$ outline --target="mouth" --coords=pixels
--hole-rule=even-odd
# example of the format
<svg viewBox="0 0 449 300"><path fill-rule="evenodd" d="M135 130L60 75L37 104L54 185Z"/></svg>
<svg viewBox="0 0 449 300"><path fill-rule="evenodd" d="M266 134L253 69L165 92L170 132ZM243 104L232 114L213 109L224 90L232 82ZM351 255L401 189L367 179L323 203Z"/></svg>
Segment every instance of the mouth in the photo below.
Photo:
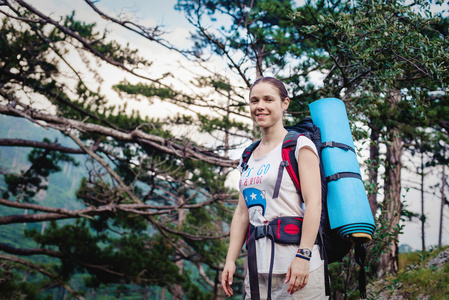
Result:
<svg viewBox="0 0 449 300"><path fill-rule="evenodd" d="M256 114L256 117L259 118L263 118L269 115L267 114Z"/></svg>

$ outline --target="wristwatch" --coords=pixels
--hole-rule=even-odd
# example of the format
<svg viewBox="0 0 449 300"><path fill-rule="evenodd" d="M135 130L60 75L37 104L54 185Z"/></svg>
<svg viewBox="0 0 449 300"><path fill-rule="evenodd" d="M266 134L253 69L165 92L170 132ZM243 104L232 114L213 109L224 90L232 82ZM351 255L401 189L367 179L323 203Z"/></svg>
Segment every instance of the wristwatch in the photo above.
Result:
<svg viewBox="0 0 449 300"><path fill-rule="evenodd" d="M305 256L309 258L311 258L312 254L312 251L309 249L306 248L302 249L298 249L297 254L299 254Z"/></svg>

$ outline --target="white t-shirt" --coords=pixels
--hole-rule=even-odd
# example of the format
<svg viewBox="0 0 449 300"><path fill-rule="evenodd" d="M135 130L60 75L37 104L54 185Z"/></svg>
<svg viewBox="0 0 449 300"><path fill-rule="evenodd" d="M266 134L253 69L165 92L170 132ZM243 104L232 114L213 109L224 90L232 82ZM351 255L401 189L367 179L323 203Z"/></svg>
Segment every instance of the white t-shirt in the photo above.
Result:
<svg viewBox="0 0 449 300"><path fill-rule="evenodd" d="M282 157L281 153L282 142L277 147L265 155L259 158L255 158L252 154L247 162L248 167L243 173L240 166L241 177L239 183L239 188L244 197L249 213L249 217L250 223L254 226L260 226L266 224L276 218L286 216L304 216L304 208L296 188L285 167L284 167L281 185L278 198L272 199ZM273 270L273 274L285 274L288 268L295 256L299 245L287 245L275 243L275 256ZM257 265L259 273L269 273L270 260L271 256L271 241L267 238L262 238L256 241ZM313 142L305 136L301 136L298 138L295 156L298 157L299 150L303 147L309 147L316 155L317 151ZM321 259L318 245L314 245L312 251L312 257L310 263L309 270L312 271L318 268L323 262Z"/></svg>

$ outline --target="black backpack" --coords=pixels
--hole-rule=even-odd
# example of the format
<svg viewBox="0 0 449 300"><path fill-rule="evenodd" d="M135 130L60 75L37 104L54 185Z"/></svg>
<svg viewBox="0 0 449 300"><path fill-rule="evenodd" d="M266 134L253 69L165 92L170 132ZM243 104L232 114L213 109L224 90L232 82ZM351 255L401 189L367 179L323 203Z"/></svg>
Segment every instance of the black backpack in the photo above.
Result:
<svg viewBox="0 0 449 300"><path fill-rule="evenodd" d="M350 239L347 237L342 237L335 229L331 230L327 207L327 182L345 177L356 177L361 179L360 174L347 172L339 173L326 177L323 168L321 156L321 150L326 147L338 147L346 150L356 152L353 148L345 144L333 142L322 143L320 129L312 122L311 118L305 118L294 126L286 127L288 132L283 142L282 149L282 155L283 161L288 173L301 196L298 172L298 163L295 155L296 143L299 136L303 135L312 140L316 147L320 160L322 206L321 219L318 239L320 244L321 256L325 263L326 295L330 295L330 288L328 272L328 264L340 261L350 252L351 248L355 245L356 255L356 261L360 265L359 280L359 289L362 298L366 298L364 262L366 254L363 246L364 240ZM243 153L241 166L243 170L247 168L247 163L253 151L261 141L257 141L246 148ZM278 193L281 179L278 178L274 193Z"/></svg>

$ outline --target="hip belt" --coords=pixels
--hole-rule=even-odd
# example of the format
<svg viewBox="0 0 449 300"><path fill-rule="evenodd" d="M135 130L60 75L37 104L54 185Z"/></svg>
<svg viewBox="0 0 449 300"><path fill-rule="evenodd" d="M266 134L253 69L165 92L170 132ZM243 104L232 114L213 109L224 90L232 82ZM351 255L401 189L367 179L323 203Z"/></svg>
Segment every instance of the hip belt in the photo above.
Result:
<svg viewBox="0 0 449 300"><path fill-rule="evenodd" d="M257 227L250 225L249 236L247 241L248 259L249 282L250 282L251 299L256 300L260 300L259 287L256 248L255 241L261 238L265 237L271 240L271 254L268 280L267 295L267 300L271 300L271 290L272 274L274 262L275 248L275 243L286 244L300 244L303 218L299 217L281 217L273 220L267 224Z"/></svg>

